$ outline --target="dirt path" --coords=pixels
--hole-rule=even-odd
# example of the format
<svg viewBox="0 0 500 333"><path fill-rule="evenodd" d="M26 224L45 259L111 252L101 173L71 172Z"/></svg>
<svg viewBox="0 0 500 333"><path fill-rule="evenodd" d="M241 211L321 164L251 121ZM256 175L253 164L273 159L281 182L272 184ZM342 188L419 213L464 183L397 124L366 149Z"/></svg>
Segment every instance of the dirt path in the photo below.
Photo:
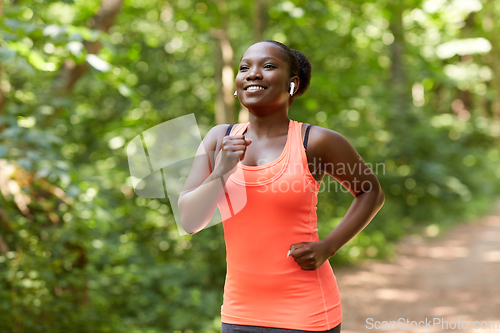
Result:
<svg viewBox="0 0 500 333"><path fill-rule="evenodd" d="M406 237L397 246L398 257L394 262L370 261L355 267L335 270L341 295L343 314L342 333L377 332L491 332L500 333L500 207L496 212L476 222L456 226L444 235L430 240L419 237ZM383 328L384 322L393 321L392 328ZM484 327L474 329L474 324ZM420 320L420 328L417 327Z"/></svg>

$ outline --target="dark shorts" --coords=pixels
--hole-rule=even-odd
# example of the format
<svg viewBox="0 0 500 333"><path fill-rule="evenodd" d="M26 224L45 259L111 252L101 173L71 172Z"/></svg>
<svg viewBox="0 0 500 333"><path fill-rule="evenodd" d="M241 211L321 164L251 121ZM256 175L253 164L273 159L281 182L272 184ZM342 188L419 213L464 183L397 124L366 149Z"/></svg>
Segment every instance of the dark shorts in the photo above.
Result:
<svg viewBox="0 0 500 333"><path fill-rule="evenodd" d="M312 331L298 330L278 328L267 327L257 326L253 326L230 324L222 323L221 333L309 333L313 332L318 333L341 333L341 324L340 324L333 328L329 330L325 331Z"/></svg>

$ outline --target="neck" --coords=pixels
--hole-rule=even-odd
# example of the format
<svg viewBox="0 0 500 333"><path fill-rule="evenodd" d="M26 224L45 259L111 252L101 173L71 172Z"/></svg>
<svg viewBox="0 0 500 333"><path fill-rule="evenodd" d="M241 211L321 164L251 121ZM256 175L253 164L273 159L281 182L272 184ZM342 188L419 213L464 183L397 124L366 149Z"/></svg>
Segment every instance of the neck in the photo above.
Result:
<svg viewBox="0 0 500 333"><path fill-rule="evenodd" d="M289 120L287 112L277 112L269 114L262 116L257 116L251 112L250 113L249 117L250 123L246 132L248 133L250 130L257 138L264 137L273 137L285 135L288 133Z"/></svg>

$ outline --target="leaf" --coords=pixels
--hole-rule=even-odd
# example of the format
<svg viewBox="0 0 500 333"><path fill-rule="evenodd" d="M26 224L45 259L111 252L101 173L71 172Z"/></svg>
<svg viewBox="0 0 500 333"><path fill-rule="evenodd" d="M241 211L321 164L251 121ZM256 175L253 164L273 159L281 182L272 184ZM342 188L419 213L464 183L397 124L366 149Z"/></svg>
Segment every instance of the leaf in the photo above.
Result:
<svg viewBox="0 0 500 333"><path fill-rule="evenodd" d="M32 170L32 164L30 160L26 158L22 158L17 161L18 165L25 169L25 170L30 171Z"/></svg>
<svg viewBox="0 0 500 333"><path fill-rule="evenodd" d="M52 24L54 25L48 25L44 28L43 33L44 36L49 36L52 38L56 38L58 35L66 33L66 27L64 27L56 25Z"/></svg>
<svg viewBox="0 0 500 333"><path fill-rule="evenodd" d="M23 29L26 34L30 34L31 33L37 29L35 25L33 24L25 24L23 28Z"/></svg>
<svg viewBox="0 0 500 333"><path fill-rule="evenodd" d="M86 57L86 61L95 69L102 72L108 72L111 68L111 64L101 59L96 55L92 54L88 54Z"/></svg>
<svg viewBox="0 0 500 333"><path fill-rule="evenodd" d="M31 51L28 57L28 61L36 68L40 70L44 70L45 61L42 56L38 52L34 51Z"/></svg>
<svg viewBox="0 0 500 333"><path fill-rule="evenodd" d="M70 35L77 35L81 37L79 38L89 41L97 41L101 35L101 31L97 30L93 30L85 27L73 26L68 26L67 33Z"/></svg>
<svg viewBox="0 0 500 333"><path fill-rule="evenodd" d="M120 84L118 87L118 89L121 95L125 97L127 97L131 95L132 93L131 89L127 86L124 84Z"/></svg>
<svg viewBox="0 0 500 333"><path fill-rule="evenodd" d="M20 21L12 19L5 19L5 25L13 29L15 29L19 28L22 24Z"/></svg>
<svg viewBox="0 0 500 333"><path fill-rule="evenodd" d="M7 62L14 59L16 55L16 51L4 47L0 47L0 61L3 63Z"/></svg>
<svg viewBox="0 0 500 333"><path fill-rule="evenodd" d="M28 56L30 52L30 48L28 46L21 42L17 41L12 41L14 42L9 43L9 49L17 51L20 54L24 56Z"/></svg>
<svg viewBox="0 0 500 333"><path fill-rule="evenodd" d="M75 57L79 57L81 56L84 49L84 45L81 42L77 41L70 41L66 46L66 47Z"/></svg>
<svg viewBox="0 0 500 333"><path fill-rule="evenodd" d="M44 167L40 169L36 172L36 178L45 178L53 171L48 167Z"/></svg>

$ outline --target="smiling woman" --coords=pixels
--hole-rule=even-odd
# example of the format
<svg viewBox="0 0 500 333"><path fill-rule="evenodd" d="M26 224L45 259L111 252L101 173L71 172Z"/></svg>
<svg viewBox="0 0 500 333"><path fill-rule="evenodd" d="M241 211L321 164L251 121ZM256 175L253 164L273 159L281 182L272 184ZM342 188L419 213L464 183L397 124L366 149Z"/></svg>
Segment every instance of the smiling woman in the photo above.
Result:
<svg viewBox="0 0 500 333"><path fill-rule="evenodd" d="M311 76L311 65L303 54L275 41L263 41L250 46L243 54L235 81L237 98L250 112L250 122L234 125L218 125L211 129L204 139L199 151L208 155L205 159L195 160L178 203L182 226L192 235L208 225L217 205L222 215L227 257L227 272L221 309L222 333L239 332L277 333L282 332L340 332L342 317L340 298L335 276L328 259L370 222L384 204L384 195L374 174L348 141L340 134L329 129L301 123L288 118L288 111L294 99L307 91ZM342 222L323 241L318 238L316 207L320 183L326 174L335 178L355 197ZM332 166L344 165L343 170L353 170L348 174ZM209 152L220 152L212 157Z"/></svg>

